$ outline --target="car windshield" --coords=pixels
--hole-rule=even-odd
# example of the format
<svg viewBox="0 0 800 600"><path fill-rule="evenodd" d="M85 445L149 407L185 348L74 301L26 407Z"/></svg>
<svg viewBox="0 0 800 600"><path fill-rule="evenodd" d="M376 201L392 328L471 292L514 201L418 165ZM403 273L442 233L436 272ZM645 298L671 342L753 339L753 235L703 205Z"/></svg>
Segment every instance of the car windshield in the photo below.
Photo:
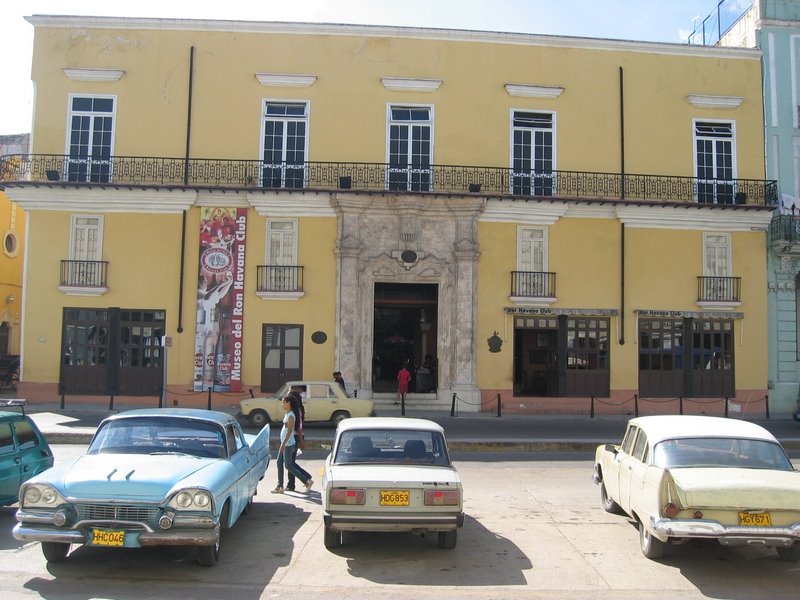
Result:
<svg viewBox="0 0 800 600"><path fill-rule="evenodd" d="M654 464L662 468L685 467L730 467L787 470L794 470L780 444L759 439L716 438L684 438L665 440L654 446Z"/></svg>
<svg viewBox="0 0 800 600"><path fill-rule="evenodd" d="M200 457L225 458L226 454L223 428L213 423L181 418L159 417L136 417L112 420L105 423L98 430L89 447L88 454L114 453L119 454L187 454Z"/></svg>
<svg viewBox="0 0 800 600"><path fill-rule="evenodd" d="M450 461L443 435L437 431L393 429L372 429L368 430L350 430L342 432L337 445L333 463L338 464L367 463L450 466Z"/></svg>

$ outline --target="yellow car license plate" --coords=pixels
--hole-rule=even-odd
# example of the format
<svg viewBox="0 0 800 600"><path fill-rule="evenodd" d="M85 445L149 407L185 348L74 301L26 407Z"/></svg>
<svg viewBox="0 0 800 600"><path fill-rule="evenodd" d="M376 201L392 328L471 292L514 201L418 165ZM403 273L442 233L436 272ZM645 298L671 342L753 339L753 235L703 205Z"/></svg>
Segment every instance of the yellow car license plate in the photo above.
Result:
<svg viewBox="0 0 800 600"><path fill-rule="evenodd" d="M739 512L739 524L745 526L771 526L771 517L769 512L759 512L755 513L747 512Z"/></svg>
<svg viewBox="0 0 800 600"><path fill-rule="evenodd" d="M92 534L91 545L98 546L124 546L125 532L121 530L93 529Z"/></svg>
<svg viewBox="0 0 800 600"><path fill-rule="evenodd" d="M409 506L409 499L410 495L408 490L380 490L380 506Z"/></svg>

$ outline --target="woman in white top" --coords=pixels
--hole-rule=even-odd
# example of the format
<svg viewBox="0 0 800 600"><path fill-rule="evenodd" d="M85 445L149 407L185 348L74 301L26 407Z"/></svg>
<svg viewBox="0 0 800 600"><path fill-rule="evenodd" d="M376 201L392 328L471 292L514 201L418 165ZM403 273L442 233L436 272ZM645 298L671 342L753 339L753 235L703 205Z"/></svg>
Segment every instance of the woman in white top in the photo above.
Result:
<svg viewBox="0 0 800 600"><path fill-rule="evenodd" d="M284 493L283 483L284 473L284 467L304 484L308 492L314 484L313 480L306 472L299 470L294 462L294 446L296 442L294 427L296 417L291 408L290 400L286 395L281 401L285 414L280 436L281 441L278 456L277 468L278 472L278 485L271 493Z"/></svg>

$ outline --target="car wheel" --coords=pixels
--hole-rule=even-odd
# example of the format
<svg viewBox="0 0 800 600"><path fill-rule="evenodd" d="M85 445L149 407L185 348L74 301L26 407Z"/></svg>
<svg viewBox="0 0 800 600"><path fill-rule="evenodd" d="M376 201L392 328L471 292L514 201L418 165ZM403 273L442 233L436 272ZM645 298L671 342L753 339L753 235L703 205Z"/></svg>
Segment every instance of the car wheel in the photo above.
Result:
<svg viewBox="0 0 800 600"><path fill-rule="evenodd" d="M622 514L623 512L620 506L613 500L609 497L606 489L604 483L601 483L600 491L601 497L601 502L603 507L606 512L613 514Z"/></svg>
<svg viewBox="0 0 800 600"><path fill-rule="evenodd" d="M201 566L208 567L214 566L219 559L220 545L219 541L213 545L209 546L199 546L197 549L197 558L198 562Z"/></svg>
<svg viewBox="0 0 800 600"><path fill-rule="evenodd" d="M251 423L256 427L261 428L265 426L269 421L269 416L265 411L260 409L256 409L251 412L248 416Z"/></svg>
<svg viewBox="0 0 800 600"><path fill-rule="evenodd" d="M457 530L450 531L438 532L438 546L443 549L451 549L455 548L457 541Z"/></svg>
<svg viewBox="0 0 800 600"><path fill-rule="evenodd" d="M55 563L60 562L66 559L70 548L70 544L58 542L41 542L41 549L48 563Z"/></svg>
<svg viewBox="0 0 800 600"><path fill-rule="evenodd" d="M350 417L350 414L346 411L335 411L331 417L331 421L336 427L341 422L346 419Z"/></svg>
<svg viewBox="0 0 800 600"><path fill-rule="evenodd" d="M778 556L782 561L800 562L800 545L796 544L790 547L778 547L776 548Z"/></svg>
<svg viewBox="0 0 800 600"><path fill-rule="evenodd" d="M640 522L639 527L640 548L644 556L649 559L659 559L663 557L664 551L666 544L651 534L647 529L644 524Z"/></svg>
<svg viewBox="0 0 800 600"><path fill-rule="evenodd" d="M332 529L328 527L325 527L324 532L324 542L325 548L330 549L334 549L340 547L342 544L342 536L341 532Z"/></svg>

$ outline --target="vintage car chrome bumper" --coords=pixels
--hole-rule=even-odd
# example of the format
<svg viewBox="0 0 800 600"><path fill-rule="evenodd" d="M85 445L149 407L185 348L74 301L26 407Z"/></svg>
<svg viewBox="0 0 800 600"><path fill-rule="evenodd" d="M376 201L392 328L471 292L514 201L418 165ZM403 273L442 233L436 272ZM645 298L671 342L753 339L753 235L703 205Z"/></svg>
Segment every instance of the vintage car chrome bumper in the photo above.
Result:
<svg viewBox="0 0 800 600"><path fill-rule="evenodd" d="M14 538L21 541L57 542L83 544L89 542L91 528L110 528L121 529L135 535L138 546L173 545L211 545L218 542L220 534L219 519L213 516L174 514L169 528L154 527L146 523L135 521L114 521L86 520L78 521L70 525L61 525L67 514L63 511L49 512L19 509L15 515L19 522L12 530Z"/></svg>
<svg viewBox="0 0 800 600"><path fill-rule="evenodd" d="M373 531L380 532L426 530L433 531L443 531L454 530L463 526L464 520L464 513L446 514L436 514L426 515L422 514L400 515L376 515L353 513L345 513L331 514L325 511L323 518L325 527L340 531Z"/></svg>
<svg viewBox="0 0 800 600"><path fill-rule="evenodd" d="M218 526L212 529L196 529L149 531L138 531L138 546L181 545L193 545L202 546L213 545L219 541L220 530ZM14 538L21 541L34 542L56 542L80 544L88 543L89 534L79 529L61 529L37 527L19 523L13 529Z"/></svg>
<svg viewBox="0 0 800 600"><path fill-rule="evenodd" d="M731 546L751 545L776 546L790 546L796 542L800 541L800 522L787 527L726 526L717 521L703 520L686 520L658 519L651 516L650 523L651 529L658 538L672 537L681 538L708 538L717 539L721 544Z"/></svg>

